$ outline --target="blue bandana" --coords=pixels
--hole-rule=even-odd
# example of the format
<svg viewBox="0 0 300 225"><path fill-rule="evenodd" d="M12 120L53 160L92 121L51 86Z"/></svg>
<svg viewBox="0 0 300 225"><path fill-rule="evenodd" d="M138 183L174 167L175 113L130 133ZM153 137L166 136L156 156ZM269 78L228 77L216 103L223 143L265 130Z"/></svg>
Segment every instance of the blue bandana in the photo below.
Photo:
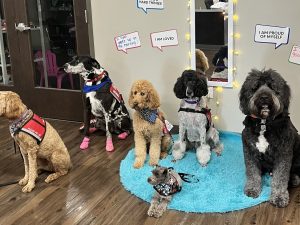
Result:
<svg viewBox="0 0 300 225"><path fill-rule="evenodd" d="M99 90L100 89L105 85L108 83L111 84L112 82L108 76L105 81L104 81L99 84L90 86L85 84L83 88L83 92L86 93L87 93Z"/></svg>
<svg viewBox="0 0 300 225"><path fill-rule="evenodd" d="M158 115L158 110L156 109L153 110L149 109L142 109L139 111L143 119L153 124L154 124Z"/></svg>

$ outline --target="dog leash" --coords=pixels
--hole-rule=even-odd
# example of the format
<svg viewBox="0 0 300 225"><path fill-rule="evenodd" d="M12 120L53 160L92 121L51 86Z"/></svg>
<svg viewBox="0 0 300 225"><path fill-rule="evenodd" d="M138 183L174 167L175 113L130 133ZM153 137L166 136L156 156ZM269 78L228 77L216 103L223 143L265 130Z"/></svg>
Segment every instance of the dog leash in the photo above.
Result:
<svg viewBox="0 0 300 225"><path fill-rule="evenodd" d="M197 177L197 176L191 174L185 173L178 173L178 174L184 182L191 183L197 183L201 180L198 178ZM172 167L168 167L168 169L173 170L175 169Z"/></svg>
<svg viewBox="0 0 300 225"><path fill-rule="evenodd" d="M16 184L20 181L16 180L14 181L9 181L4 183L0 183L0 187L4 187L9 185ZM17 150L18 148L20 152L20 147L19 149L17 146L15 140L13 142L15 154L17 154ZM20 154L23 159L23 154L22 156L21 151L20 153Z"/></svg>

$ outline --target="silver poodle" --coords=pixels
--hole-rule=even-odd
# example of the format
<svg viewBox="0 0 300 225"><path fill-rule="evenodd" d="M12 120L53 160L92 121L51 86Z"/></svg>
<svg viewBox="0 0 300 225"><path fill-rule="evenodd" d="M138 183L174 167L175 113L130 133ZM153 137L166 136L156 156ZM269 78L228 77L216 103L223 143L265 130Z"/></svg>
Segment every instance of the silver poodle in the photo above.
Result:
<svg viewBox="0 0 300 225"><path fill-rule="evenodd" d="M172 153L174 160L182 159L185 153L186 149L196 148L196 155L199 162L202 166L206 166L210 160L211 154L211 150L215 151L219 156L223 149L223 145L220 141L218 132L211 122L210 110L206 108L205 97L208 93L207 81L206 77L193 70L185 70L178 79L174 87L174 92L177 98L181 99L180 108L178 113L179 121L179 139L175 144L174 142Z"/></svg>

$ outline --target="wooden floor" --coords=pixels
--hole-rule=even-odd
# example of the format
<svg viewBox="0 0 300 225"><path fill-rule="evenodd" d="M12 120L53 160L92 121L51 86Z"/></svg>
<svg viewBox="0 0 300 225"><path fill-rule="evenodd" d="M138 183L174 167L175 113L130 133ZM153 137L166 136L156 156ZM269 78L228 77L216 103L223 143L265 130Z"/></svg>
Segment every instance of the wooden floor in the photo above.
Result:
<svg viewBox="0 0 300 225"><path fill-rule="evenodd" d="M51 120L52 125L59 131L70 152L73 164L73 168L69 174L50 184L43 182L47 174L42 174L37 180L35 189L29 194L22 193L19 185L15 184L0 188L0 225L16 224L20 225L35 224L39 225L44 224L92 224L103 225L107 224L118 225L140 225L147 224L152 225L159 224L182 225L186 224L191 225L217 225L221 224L228 225L248 224L267 225L300 225L300 188L291 190L291 202L287 208L281 209L276 208L267 203L241 211L222 214L202 214L186 213L170 210L159 219L151 218L146 215L149 204L128 193L121 185L119 180L119 164L133 145L133 139L132 135L125 141L115 142L116 151L112 153L105 152L105 138L97 136L92 139L91 148L86 152L79 151L79 145L82 137L78 130L79 123L57 121ZM16 180L23 176L23 164L20 154L14 154L13 143L8 131L8 122L0 118L0 183Z"/></svg>

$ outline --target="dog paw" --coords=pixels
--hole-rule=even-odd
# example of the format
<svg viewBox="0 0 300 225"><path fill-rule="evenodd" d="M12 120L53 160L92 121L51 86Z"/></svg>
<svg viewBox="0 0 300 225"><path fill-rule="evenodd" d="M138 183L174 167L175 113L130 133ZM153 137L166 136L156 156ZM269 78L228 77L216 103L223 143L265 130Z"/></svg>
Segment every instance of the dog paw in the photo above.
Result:
<svg viewBox="0 0 300 225"><path fill-rule="evenodd" d="M260 195L261 189L256 187L248 187L246 186L244 190L245 195L247 195L249 197L256 198Z"/></svg>
<svg viewBox="0 0 300 225"><path fill-rule="evenodd" d="M277 194L273 193L271 194L270 203L277 207L282 208L287 206L289 202L289 194L287 190L281 193L275 193Z"/></svg>
<svg viewBox="0 0 300 225"><path fill-rule="evenodd" d="M128 133L126 132L124 132L118 135L118 139L123 140L124 140L128 137Z"/></svg>
<svg viewBox="0 0 300 225"><path fill-rule="evenodd" d="M22 188L22 192L27 193L31 192L35 186L34 184L28 184Z"/></svg>
<svg viewBox="0 0 300 225"><path fill-rule="evenodd" d="M158 160L150 159L149 161L149 165L152 166L157 166L158 164Z"/></svg>
<svg viewBox="0 0 300 225"><path fill-rule="evenodd" d="M160 159L163 159L167 157L168 155L168 153L166 152L161 152L160 155Z"/></svg>
<svg viewBox="0 0 300 225"><path fill-rule="evenodd" d="M25 178L25 177L19 181L19 185L23 186L27 184L28 182L28 178Z"/></svg>
<svg viewBox="0 0 300 225"><path fill-rule="evenodd" d="M158 218L162 216L163 215L163 211L155 210L157 211L154 211L152 216L156 218Z"/></svg>
<svg viewBox="0 0 300 225"><path fill-rule="evenodd" d="M150 208L147 213L149 215L147 216L153 217L154 215L154 210L153 210Z"/></svg>
<svg viewBox="0 0 300 225"><path fill-rule="evenodd" d="M91 138L85 137L82 142L80 146L80 149L83 150L87 149L89 147L90 139Z"/></svg>
<svg viewBox="0 0 300 225"><path fill-rule="evenodd" d="M110 152L114 151L114 146L112 140L112 138L107 138L106 143L106 151Z"/></svg>
<svg viewBox="0 0 300 225"><path fill-rule="evenodd" d="M143 167L144 163L138 160L135 161L133 167L134 165L134 168L138 169L142 167Z"/></svg>

